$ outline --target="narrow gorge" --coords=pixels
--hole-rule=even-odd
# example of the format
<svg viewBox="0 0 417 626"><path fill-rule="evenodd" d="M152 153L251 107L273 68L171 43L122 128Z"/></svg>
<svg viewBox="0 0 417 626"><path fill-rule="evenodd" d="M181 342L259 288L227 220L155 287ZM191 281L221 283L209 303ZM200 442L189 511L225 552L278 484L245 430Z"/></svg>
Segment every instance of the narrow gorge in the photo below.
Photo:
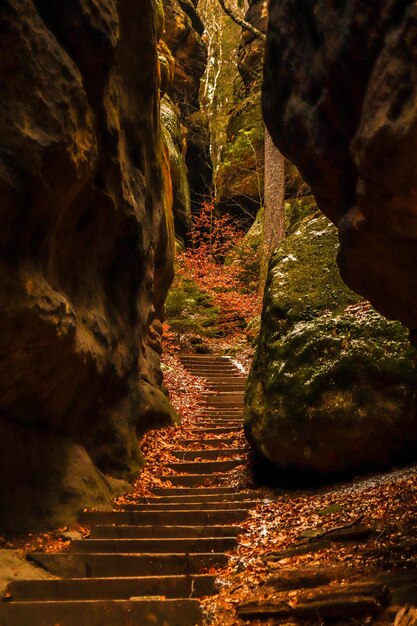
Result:
<svg viewBox="0 0 417 626"><path fill-rule="evenodd" d="M413 1L384 0L380 3L268 0L3 0L0 10L0 426L0 626L144 626L276 624L365 624L411 626L417 623L417 526L415 522L417 437L416 301L416 124L417 11Z"/></svg>

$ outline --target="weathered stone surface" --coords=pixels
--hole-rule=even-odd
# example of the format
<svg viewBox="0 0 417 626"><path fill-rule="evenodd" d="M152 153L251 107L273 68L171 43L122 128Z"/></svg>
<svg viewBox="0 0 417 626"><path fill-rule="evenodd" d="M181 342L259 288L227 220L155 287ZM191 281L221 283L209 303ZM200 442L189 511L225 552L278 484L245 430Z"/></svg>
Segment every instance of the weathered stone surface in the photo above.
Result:
<svg viewBox="0 0 417 626"><path fill-rule="evenodd" d="M27 561L24 554L20 550L0 549L0 596L2 599L7 589L7 585L17 579L36 580L46 580L56 578L43 569Z"/></svg>
<svg viewBox="0 0 417 626"><path fill-rule="evenodd" d="M206 48L201 38L204 28L192 2L184 0L180 2L176 0L162 0L165 14L165 30L163 38L175 59L175 64L173 81L168 90L169 95L180 107L184 119L193 112L199 109L199 91L200 79L204 72L207 60Z"/></svg>
<svg viewBox="0 0 417 626"><path fill-rule="evenodd" d="M210 139L207 120L200 108L200 81L206 67L207 59L207 50L202 38L204 28L195 6L190 0L164 0L163 5L165 16L165 29L161 49L166 87L165 91L178 109L181 125L175 141L181 144L180 157L184 164L180 166L177 158L176 169L180 168L188 174L189 187L187 204L191 204L193 210L198 210L201 203L206 197L211 195L212 177L212 166L210 154ZM186 220L178 218L178 204L175 198L175 181L174 184L174 210L176 206L176 232L182 239L190 227L184 227ZM179 177L174 175L175 180Z"/></svg>
<svg viewBox="0 0 417 626"><path fill-rule="evenodd" d="M261 108L261 78L264 48L264 41L247 31L243 31L238 53L238 68L240 76L236 84L234 100L227 127L227 141L221 155L221 160L217 175L218 202L222 208L247 217L247 212L255 217L256 213L263 201L264 169L264 125ZM244 18L263 32L266 30L266 0L253 0Z"/></svg>
<svg viewBox="0 0 417 626"><path fill-rule="evenodd" d="M190 191L188 179L188 172L186 166L184 157L185 147L185 129L182 128L178 109L166 95L161 103L161 116L163 132L166 144L168 148L173 197L173 206L175 230L176 234L183 239L191 228L191 214Z"/></svg>
<svg viewBox="0 0 417 626"><path fill-rule="evenodd" d="M37 521L54 524L88 504L88 493L95 503L105 502L124 485L115 479L131 480L141 464L135 431L147 416L149 402L139 389L141 379L158 393L160 382L158 355L147 342L148 328L160 313L172 275L173 234L169 187L163 181L166 158L160 144L157 43L163 23L151 0L102 0L99 4L86 0L63 3L46 0L4 0L0 14L0 77L3 87L0 103L0 211L2 226L0 236L0 436L3 443L0 463L2 526L18 529ZM166 422L173 417L164 407Z"/></svg>
<svg viewBox="0 0 417 626"><path fill-rule="evenodd" d="M303 219L295 232L287 238L273 258L270 267L262 317L262 324L256 356L250 375L246 398L245 430L249 440L259 453L285 470L322 474L353 473L386 466L404 461L414 454L417 441L417 424L415 394L417 370L414 350L409 347L406 331L397 323L387 321L346 287L340 278L335 259L338 243L336 230L326 217L317 215Z"/></svg>
<svg viewBox="0 0 417 626"><path fill-rule="evenodd" d="M415 272L417 227L416 199L417 181L415 148L417 123L416 86L417 54L417 6L411 1L386 0L376 3L355 0L330 4L323 0L307 5L300 0L271 0L265 71L264 111L268 128L277 145L298 167L315 194L319 206L339 228L341 247L339 265L344 279L356 291L364 295L386 316L398 319L411 328L417 328L417 277Z"/></svg>
<svg viewBox="0 0 417 626"><path fill-rule="evenodd" d="M187 140L186 163L189 172L190 196L192 212L197 213L200 209L201 203L205 201L210 201L213 195L213 165L210 152L210 143L211 141L209 123L207 116L201 109L190 114L187 120Z"/></svg>
<svg viewBox="0 0 417 626"><path fill-rule="evenodd" d="M262 71L265 44L263 39L246 30L242 30L242 40L239 46L238 57L238 65L240 74L245 85L249 86L258 79ZM267 28L267 4L266 0L251 0L244 19L251 24L261 32L266 34Z"/></svg>

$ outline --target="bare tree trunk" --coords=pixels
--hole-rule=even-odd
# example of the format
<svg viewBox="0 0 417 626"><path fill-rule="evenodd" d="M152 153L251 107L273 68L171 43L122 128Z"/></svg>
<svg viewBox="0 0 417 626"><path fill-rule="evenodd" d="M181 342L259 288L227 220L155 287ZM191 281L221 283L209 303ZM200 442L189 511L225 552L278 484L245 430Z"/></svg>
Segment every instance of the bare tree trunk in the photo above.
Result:
<svg viewBox="0 0 417 626"><path fill-rule="evenodd" d="M261 257L260 290L264 289L267 273L269 260L273 252L280 244L284 238L285 234L285 164L284 157L275 146L266 128L265 129L265 156L264 211L262 248Z"/></svg>

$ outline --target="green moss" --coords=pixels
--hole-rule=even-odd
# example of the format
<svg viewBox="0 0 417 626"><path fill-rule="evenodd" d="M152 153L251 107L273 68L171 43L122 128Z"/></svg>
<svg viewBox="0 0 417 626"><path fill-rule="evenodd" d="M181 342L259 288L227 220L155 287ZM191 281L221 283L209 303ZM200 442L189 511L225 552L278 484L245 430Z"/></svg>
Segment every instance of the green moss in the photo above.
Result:
<svg viewBox="0 0 417 626"><path fill-rule="evenodd" d="M338 244L336 228L323 216L314 215L302 220L271 260L262 315L262 324L256 356L249 379L246 397L247 405L245 427L250 439L261 454L286 469L331 473L354 472L387 466L410 457L417 442L416 393L417 370L415 352L409 345L407 333L398 323L387 321L358 296L350 291L341 280L335 260Z"/></svg>
<svg viewBox="0 0 417 626"><path fill-rule="evenodd" d="M245 195L254 198L255 202L260 202L263 186L264 142L264 125L260 102L260 93L255 92L246 97L243 101L237 104L229 120L227 132L227 142L222 153L217 175L217 182L219 198Z"/></svg>
<svg viewBox="0 0 417 626"><path fill-rule="evenodd" d="M297 230L298 226L303 219L314 215L318 216L321 215L317 207L314 196L300 197L296 197L286 201L285 204L285 214L286 236L293 234Z"/></svg>
<svg viewBox="0 0 417 626"><path fill-rule="evenodd" d="M248 292L258 289L260 272L260 256L261 252L260 247L262 243L263 223L263 208L260 208L257 214L254 222L239 244L232 249L225 260L225 265L238 265L241 270L241 279L243 284L247 286Z"/></svg>
<svg viewBox="0 0 417 626"><path fill-rule="evenodd" d="M338 240L336 229L322 214L308 217L298 223L298 228L286 238L271 260L266 289L268 295L265 302L266 313L273 311L276 317L286 321L286 330L297 321L313 319L326 311L341 312L350 304L358 302L361 298L348 289L341 279L336 263ZM264 330L268 334L268 327Z"/></svg>
<svg viewBox="0 0 417 626"><path fill-rule="evenodd" d="M173 330L182 333L192 333L208 337L214 337L219 336L220 331L218 325L220 310L213 302L209 295L201 291L192 281L176 278L166 300L166 318Z"/></svg>
<svg viewBox="0 0 417 626"><path fill-rule="evenodd" d="M191 230L191 203L187 169L182 152L182 129L178 113L175 106L166 95L161 102L161 119L163 136L168 149L173 196L173 211L174 215L175 229L177 236L184 237Z"/></svg>

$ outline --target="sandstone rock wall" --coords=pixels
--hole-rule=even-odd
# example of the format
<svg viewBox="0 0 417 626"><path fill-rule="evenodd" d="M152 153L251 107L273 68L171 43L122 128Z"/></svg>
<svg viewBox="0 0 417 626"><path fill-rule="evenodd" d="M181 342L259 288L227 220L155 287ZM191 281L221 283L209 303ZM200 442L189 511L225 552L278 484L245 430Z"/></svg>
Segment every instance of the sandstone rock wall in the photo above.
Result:
<svg viewBox="0 0 417 626"><path fill-rule="evenodd" d="M175 418L160 388L162 377L159 367L160 312L172 277L173 233L168 157L160 142L157 41L162 33L163 17L151 0L75 0L70 3L58 3L53 0L4 0L0 13L0 79L3 87L0 102L0 325L0 459L2 529L62 523L86 504L104 504L134 476L142 463L135 434L151 424L166 423Z"/></svg>
<svg viewBox="0 0 417 626"><path fill-rule="evenodd" d="M326 217L317 212L300 222L271 259L262 315L262 322L255 359L250 373L246 396L245 431L250 442L260 456L271 461L290 477L298 475L304 480L313 475L335 476L384 468L414 459L417 439L415 350L410 348L406 332L398 322L388 321L346 287L339 275L335 260L338 245L336 229Z"/></svg>
<svg viewBox="0 0 417 626"><path fill-rule="evenodd" d="M178 138L183 145L182 156L188 172L190 203L188 214L188 223L184 223L184 210L176 204L176 186L174 181L174 210L176 214L176 225L182 222L187 228L180 228L176 231L182 238L190 228L190 209L197 210L206 196L210 196L212 183L212 165L210 155L210 136L207 122L200 106L200 82L207 64L207 50L202 38L204 26L197 12L197 3L190 0L163 0L163 8L165 16L165 27L160 47L160 55L163 59L163 67L170 66L170 75L164 91L177 108L182 127L181 134ZM183 184L177 192L183 195ZM177 173L173 179L179 179Z"/></svg>
<svg viewBox="0 0 417 626"><path fill-rule="evenodd" d="M414 330L417 326L417 277L415 271L417 243L417 204L416 136L417 122L416 88L417 56L417 6L411 1L384 0L376 3L354 0L330 4L324 0L308 4L298 0L271 0L265 70L264 111L268 128L278 147L296 164L315 194L319 206L338 227L341 245L339 264L343 277L354 290L366 296L386 316L398 319Z"/></svg>
<svg viewBox="0 0 417 626"><path fill-rule="evenodd" d="M234 99L227 125L227 140L222 152L217 175L218 201L221 207L235 212L244 216L246 211L255 216L257 211L262 204L264 179L264 125L261 108L261 83L264 48L264 41L244 29L238 51L237 59L239 74L236 78ZM262 32L266 32L266 0L252 0L245 16L246 21L252 24Z"/></svg>

